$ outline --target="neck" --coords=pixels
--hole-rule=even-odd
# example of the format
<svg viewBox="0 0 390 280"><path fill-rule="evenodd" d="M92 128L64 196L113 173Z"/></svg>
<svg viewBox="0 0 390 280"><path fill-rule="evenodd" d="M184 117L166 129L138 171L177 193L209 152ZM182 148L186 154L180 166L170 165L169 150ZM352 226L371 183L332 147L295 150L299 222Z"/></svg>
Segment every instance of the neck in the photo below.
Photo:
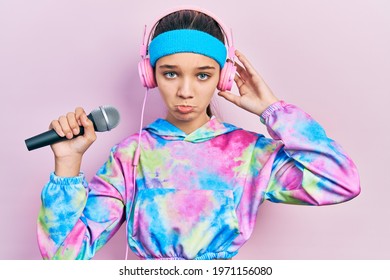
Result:
<svg viewBox="0 0 390 280"><path fill-rule="evenodd" d="M210 116L206 115L204 117L196 119L197 120L188 121L178 120L173 118L169 115L167 115L166 120L168 121L187 134L187 135L191 133L199 128L205 124L210 120Z"/></svg>

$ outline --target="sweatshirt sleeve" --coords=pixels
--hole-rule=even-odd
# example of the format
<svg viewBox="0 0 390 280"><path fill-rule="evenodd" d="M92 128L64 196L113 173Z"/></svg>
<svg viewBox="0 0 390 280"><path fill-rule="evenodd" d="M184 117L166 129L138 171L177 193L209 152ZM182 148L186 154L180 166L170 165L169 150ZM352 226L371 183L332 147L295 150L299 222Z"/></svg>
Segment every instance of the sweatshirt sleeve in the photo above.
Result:
<svg viewBox="0 0 390 280"><path fill-rule="evenodd" d="M323 128L309 115L296 106L279 101L270 106L261 116L261 121L266 124L268 132L275 141L273 141L274 151L268 159L266 165L270 168L264 168L263 172L270 173L266 176L261 176L270 178L264 195L265 199L275 202L292 204L323 205L335 204L350 200L360 194L360 182L356 166L351 159L334 140L328 138Z"/></svg>
<svg viewBox="0 0 390 280"><path fill-rule="evenodd" d="M116 157L114 147L107 162L101 167L88 185L82 173L76 177L69 178L59 177L52 173L49 182L44 186L41 196L42 203L38 219L38 243L43 259L90 259L114 234L118 230L125 219L124 209L125 183L121 164Z"/></svg>

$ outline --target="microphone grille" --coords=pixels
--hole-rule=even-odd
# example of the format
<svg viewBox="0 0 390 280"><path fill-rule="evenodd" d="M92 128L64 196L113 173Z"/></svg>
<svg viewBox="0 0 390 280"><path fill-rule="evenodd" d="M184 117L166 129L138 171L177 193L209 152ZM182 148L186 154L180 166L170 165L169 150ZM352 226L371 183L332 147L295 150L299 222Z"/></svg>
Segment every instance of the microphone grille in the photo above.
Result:
<svg viewBox="0 0 390 280"><path fill-rule="evenodd" d="M105 105L107 106L101 106L90 113L92 116L95 128L95 130L99 132L103 132L108 131L116 127L119 123L120 119L120 115L117 109L111 106Z"/></svg>

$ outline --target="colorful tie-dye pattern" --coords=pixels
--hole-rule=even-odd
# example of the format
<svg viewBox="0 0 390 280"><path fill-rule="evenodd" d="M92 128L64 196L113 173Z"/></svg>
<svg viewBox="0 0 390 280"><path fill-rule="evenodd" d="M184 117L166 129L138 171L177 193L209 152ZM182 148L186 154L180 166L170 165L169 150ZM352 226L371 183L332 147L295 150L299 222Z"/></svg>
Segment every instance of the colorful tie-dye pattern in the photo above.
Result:
<svg viewBox="0 0 390 280"><path fill-rule="evenodd" d="M357 170L351 159L343 152L338 144L327 137L321 126L299 108L281 101L274 104L262 115L262 119L273 139L220 122L215 118L189 135L164 120L159 119L144 129L142 134L140 163L137 168L136 189L134 193L132 160L137 143L138 135L134 135L121 142L112 149L109 159L101 168L88 185L83 174L73 178L60 178L51 173L50 180L42 190L42 205L38 220L38 240L42 256L46 259L90 259L112 237L122 224L128 220L127 229L129 246L138 256L145 259L223 259L233 257L241 246L249 239L254 227L258 208L265 199L275 202L309 205L323 205L340 203L351 199L360 193L360 185Z"/></svg>

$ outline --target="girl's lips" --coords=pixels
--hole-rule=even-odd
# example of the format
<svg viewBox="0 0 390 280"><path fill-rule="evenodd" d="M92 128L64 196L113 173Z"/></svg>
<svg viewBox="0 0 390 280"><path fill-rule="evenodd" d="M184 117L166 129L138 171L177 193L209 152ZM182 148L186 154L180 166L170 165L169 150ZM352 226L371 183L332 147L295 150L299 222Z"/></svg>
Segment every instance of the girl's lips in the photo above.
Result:
<svg viewBox="0 0 390 280"><path fill-rule="evenodd" d="M194 108L192 106L188 106L181 105L177 106L177 108L180 113L182 113L186 114L192 112Z"/></svg>

